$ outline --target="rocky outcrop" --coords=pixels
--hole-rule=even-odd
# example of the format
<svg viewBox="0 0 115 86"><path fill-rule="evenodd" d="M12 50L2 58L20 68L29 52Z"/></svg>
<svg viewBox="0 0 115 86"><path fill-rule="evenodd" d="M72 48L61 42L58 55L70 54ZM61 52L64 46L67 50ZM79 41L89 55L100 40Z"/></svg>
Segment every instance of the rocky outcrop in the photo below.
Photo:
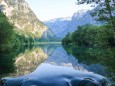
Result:
<svg viewBox="0 0 115 86"><path fill-rule="evenodd" d="M10 21L15 25L17 32L22 33L20 34L28 35L30 36L39 38L42 37L43 33L48 30L47 26L44 25L36 16L30 8L29 5L24 1L26 0L0 0L0 10L8 17L9 21Z"/></svg>

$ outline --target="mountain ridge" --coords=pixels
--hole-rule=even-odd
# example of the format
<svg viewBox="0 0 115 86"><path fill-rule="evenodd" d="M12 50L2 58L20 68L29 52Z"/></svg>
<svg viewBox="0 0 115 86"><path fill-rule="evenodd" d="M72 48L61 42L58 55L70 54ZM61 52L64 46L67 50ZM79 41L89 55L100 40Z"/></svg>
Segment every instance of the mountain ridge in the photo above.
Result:
<svg viewBox="0 0 115 86"><path fill-rule="evenodd" d="M48 30L48 27L43 24L43 22L41 22L31 9L28 4L25 0L14 0L16 1L10 0L0 0L0 11L4 13L8 18L11 23L13 23L16 28L16 30L19 34L23 34L27 36L28 35L35 38L41 38L44 32Z"/></svg>
<svg viewBox="0 0 115 86"><path fill-rule="evenodd" d="M46 21L44 22L46 26L48 26L53 32L56 36L61 38L65 37L65 36L68 32L72 32L78 29L76 28L79 26L81 26L86 24L90 24L97 25L100 23L93 19L93 18L90 14L93 10L92 8L91 10L85 9L81 9L83 10L79 10L75 13L74 13L72 17L68 17L70 18L72 18L68 20L68 19L64 21L60 21L65 19L61 18L54 19L54 21L52 22L53 19L48 21Z"/></svg>
<svg viewBox="0 0 115 86"><path fill-rule="evenodd" d="M71 22L71 17L65 17L63 18L58 18L52 19L48 21L44 21L44 24L49 27L56 36L57 37L61 38L59 34L65 30L66 30L67 26L67 25L69 22L70 20ZM53 28L52 29L52 27L53 27Z"/></svg>

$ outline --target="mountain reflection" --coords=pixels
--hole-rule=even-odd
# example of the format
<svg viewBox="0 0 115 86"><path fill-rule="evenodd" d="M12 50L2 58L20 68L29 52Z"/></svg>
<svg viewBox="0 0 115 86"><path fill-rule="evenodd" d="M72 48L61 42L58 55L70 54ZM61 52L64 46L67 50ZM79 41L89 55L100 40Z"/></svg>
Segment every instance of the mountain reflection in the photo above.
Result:
<svg viewBox="0 0 115 86"><path fill-rule="evenodd" d="M6 76L10 75L8 74L11 73L15 72L15 67L14 62L15 64L15 58L21 53L25 52L26 49L31 50L32 48L30 45L29 47L25 45L23 46L16 46L13 48L9 50L3 51L5 52L0 52L0 78Z"/></svg>
<svg viewBox="0 0 115 86"><path fill-rule="evenodd" d="M38 65L42 62L45 60L43 59L46 59L48 57L47 54L44 53L41 48L37 47L39 48L36 48L30 51L27 51L23 54L19 55L16 59L15 63L16 67L16 74L15 72L13 76L16 75L14 76L24 75L29 73L35 70Z"/></svg>
<svg viewBox="0 0 115 86"><path fill-rule="evenodd" d="M77 59L78 59L79 63L81 63L84 67L85 68L89 71L91 71L98 74L102 75L106 77L111 81L113 81L114 84L115 80L115 57L114 59L115 55L115 48L105 48L95 47L91 47L77 46L74 45L70 46L64 46L64 49L67 51L68 55L72 55L73 56Z"/></svg>
<svg viewBox="0 0 115 86"><path fill-rule="evenodd" d="M51 47L51 45L33 45L35 46L31 46L31 48L27 46L25 47L26 46L22 46L15 48L16 49L11 52L7 53L1 53L0 56L1 56L0 63L1 61L0 66L0 70L3 70L1 71L0 71L1 75L0 73L0 77L15 77L24 75L28 74L32 72L37 68L39 64L43 62L48 56L48 55L52 54L52 53L57 46L55 46L55 45ZM2 61L2 56L3 58L3 59ZM6 58L8 59L4 60Z"/></svg>
<svg viewBox="0 0 115 86"><path fill-rule="evenodd" d="M110 50L112 49L104 50L106 49L94 48L79 47L75 46L64 46L64 49L61 45L53 44L41 44L39 45L35 45L30 49L25 49L25 51L24 52L17 55L14 56L16 56L14 60L13 59L14 63L15 72L9 73L9 74L4 76L4 77L8 76L9 77L15 77L22 76L30 74L35 71L38 66L42 63L43 64L48 64L52 65L56 67L57 66L66 67L70 67L77 71L86 72L91 72L95 74L95 73L103 76L108 78L109 80L114 82L114 64L112 59L109 60L109 58L114 58L114 49ZM112 63L113 65L110 65L110 63L107 63L108 61ZM48 71L43 71L46 72Z"/></svg>
<svg viewBox="0 0 115 86"><path fill-rule="evenodd" d="M75 58L72 54L68 54L64 49L62 46L58 46L54 51L44 62L45 63L49 63L54 65L63 66L73 67L74 69L82 71L91 71L95 73L101 74L105 74L106 72L105 73L106 68L107 67L105 67L97 62L97 63L89 65L88 65L84 63L79 62L79 58Z"/></svg>

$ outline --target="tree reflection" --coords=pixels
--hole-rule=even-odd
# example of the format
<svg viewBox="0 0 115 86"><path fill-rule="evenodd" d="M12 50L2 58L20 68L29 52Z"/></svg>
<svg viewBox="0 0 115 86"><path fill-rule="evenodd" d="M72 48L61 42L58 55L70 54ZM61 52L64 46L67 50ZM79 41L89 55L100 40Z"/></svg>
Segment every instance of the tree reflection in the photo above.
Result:
<svg viewBox="0 0 115 86"><path fill-rule="evenodd" d="M24 53L26 49L32 50L31 49L33 48L31 46L25 45L22 46L21 44L20 46L16 46L9 50L8 50L1 52L0 53L0 77L4 76L10 73L15 72L15 67L14 62L15 64L15 59L20 53Z"/></svg>
<svg viewBox="0 0 115 86"><path fill-rule="evenodd" d="M115 77L114 79L115 75L115 48L112 48L108 47L110 48L105 48L91 47L79 46L74 45L70 46L63 46L69 55L70 54L71 54L78 59L79 62L82 63L89 65L96 64L100 64L106 67L107 67L106 73L107 72L108 72L107 76L111 78L111 79L115 81Z"/></svg>

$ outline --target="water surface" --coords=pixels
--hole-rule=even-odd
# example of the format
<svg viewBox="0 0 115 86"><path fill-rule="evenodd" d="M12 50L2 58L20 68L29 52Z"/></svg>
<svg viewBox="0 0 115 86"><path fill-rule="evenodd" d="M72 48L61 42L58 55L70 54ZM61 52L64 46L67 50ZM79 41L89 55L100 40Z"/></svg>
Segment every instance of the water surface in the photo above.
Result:
<svg viewBox="0 0 115 86"><path fill-rule="evenodd" d="M47 69L53 70L52 67L56 68L59 71L63 72L65 70L61 70L61 68L57 68L57 67L68 68L72 69L73 70L80 71L82 75L83 72L85 75L89 75L87 73L96 74L98 74L94 77L97 77L97 75L104 77L107 77L110 82L114 83L115 77L115 62L114 64L115 58L115 49L113 48L95 48L87 47L69 46L64 46L57 44L43 44L39 45L35 45L32 47L25 47L23 46L12 51L13 52L1 54L0 65L0 76L1 78L6 77L13 77L26 76L30 75L39 68L39 65L42 69L42 73L44 68L44 72L49 72L45 69L49 68ZM66 70L64 73L66 74ZM71 72L67 72L70 73L71 75ZM81 77L80 75L79 80ZM87 77L91 78L89 76Z"/></svg>

